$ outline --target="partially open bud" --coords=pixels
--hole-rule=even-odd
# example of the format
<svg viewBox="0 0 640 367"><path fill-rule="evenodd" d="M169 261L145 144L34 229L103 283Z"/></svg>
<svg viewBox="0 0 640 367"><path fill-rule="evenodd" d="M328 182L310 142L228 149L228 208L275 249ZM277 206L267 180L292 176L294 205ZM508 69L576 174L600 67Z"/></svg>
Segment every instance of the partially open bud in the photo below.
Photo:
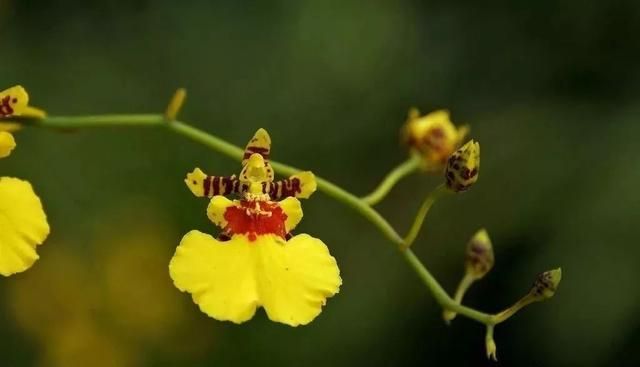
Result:
<svg viewBox="0 0 640 367"><path fill-rule="evenodd" d="M485 229L481 229L472 237L467 246L465 258L465 272L476 280L483 278L492 268L495 262L493 248L488 234Z"/></svg>
<svg viewBox="0 0 640 367"><path fill-rule="evenodd" d="M539 274L535 281L529 294L533 299L533 301L541 301L553 297L561 280L562 276L561 267L556 269L552 270Z"/></svg>
<svg viewBox="0 0 640 367"><path fill-rule="evenodd" d="M462 140L468 131L468 126L462 126L456 129L450 119L449 112L445 110L437 110L421 117L417 108L412 108L409 112L407 120L402 130L402 136L403 142L419 153L423 160L422 168L427 171L434 172L441 172L445 165L448 157L460 146Z"/></svg>
<svg viewBox="0 0 640 367"><path fill-rule="evenodd" d="M446 184L449 189L455 192L461 192L466 190L472 186L477 181L480 162L480 147L478 142L471 140L464 145L450 156L447 162L445 174Z"/></svg>

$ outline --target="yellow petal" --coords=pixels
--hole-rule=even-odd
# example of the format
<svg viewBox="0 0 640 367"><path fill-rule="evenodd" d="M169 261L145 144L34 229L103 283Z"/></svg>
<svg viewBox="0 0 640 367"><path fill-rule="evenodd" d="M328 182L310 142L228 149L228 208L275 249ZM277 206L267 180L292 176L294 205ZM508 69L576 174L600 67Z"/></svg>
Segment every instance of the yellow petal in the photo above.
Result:
<svg viewBox="0 0 640 367"><path fill-rule="evenodd" d="M304 171L290 177L290 181L297 178L300 182L300 192L295 195L296 197L301 198L308 198L315 192L317 188L317 184L315 176L312 172L308 171Z"/></svg>
<svg viewBox="0 0 640 367"><path fill-rule="evenodd" d="M300 222L303 216L303 214L300 201L293 197L289 197L277 203L280 207L287 216L285 223L285 229L287 233L292 231Z"/></svg>
<svg viewBox="0 0 640 367"><path fill-rule="evenodd" d="M198 197L202 197L206 195L204 195L204 181L207 176L200 168L195 168L192 172L187 174L187 176L184 181L193 194Z"/></svg>
<svg viewBox="0 0 640 367"><path fill-rule="evenodd" d="M224 228L227 226L227 222L224 216L227 208L236 204L232 201L223 196L217 195L212 198L207 208L207 215L210 220L219 227Z"/></svg>
<svg viewBox="0 0 640 367"><path fill-rule="evenodd" d="M22 114L28 105L29 99L28 93L26 91L23 87L18 85L5 90L0 93L0 117L14 116L18 116Z"/></svg>
<svg viewBox="0 0 640 367"><path fill-rule="evenodd" d="M0 158L3 158L9 156L12 150L15 148L16 144L12 134L8 133L9 132L0 131Z"/></svg>
<svg viewBox="0 0 640 367"><path fill-rule="evenodd" d="M45 240L50 230L41 202L29 183L15 178L1 177L0 182L0 274L7 276L28 269L38 258L35 248Z"/></svg>
<svg viewBox="0 0 640 367"><path fill-rule="evenodd" d="M20 130L23 126L19 123L14 121L6 120L2 120L0 123L0 132L14 132Z"/></svg>
<svg viewBox="0 0 640 367"><path fill-rule="evenodd" d="M456 146L457 146L461 145L463 141L469 133L470 131L470 126L467 124L463 125L461 125L457 130L457 137Z"/></svg>
<svg viewBox="0 0 640 367"><path fill-rule="evenodd" d="M265 129L261 128L256 131L256 132L252 138L248 143L245 149L242 164L244 167L248 162L249 158L256 153L261 155L265 160L269 160L270 156L271 139L268 133Z"/></svg>
<svg viewBox="0 0 640 367"><path fill-rule="evenodd" d="M216 240L211 236L198 231L191 231L184 236L169 265L170 275L179 290L191 293L194 301L204 313L218 320L241 323L252 318L259 303L256 287L252 251L256 246L249 246L248 240L243 236L235 236L231 240L223 242Z"/></svg>
<svg viewBox="0 0 640 367"><path fill-rule="evenodd" d="M446 110L437 110L421 117L420 118L418 110L410 110L408 119L403 128L403 138L407 144L419 152L423 157L423 169L430 171L441 171L448 157L456 150L464 136L468 133L468 126L463 126L457 129L450 119L450 113Z"/></svg>
<svg viewBox="0 0 640 367"><path fill-rule="evenodd" d="M25 106L20 115L24 117L31 118L40 119L45 118L47 114L46 113L45 111L39 108L31 106Z"/></svg>
<svg viewBox="0 0 640 367"><path fill-rule="evenodd" d="M331 256L327 247L322 241L305 234L300 234L286 242L278 241L275 236L259 236L255 244L249 247L257 253L255 273L260 301L271 320L294 326L307 324L319 315L328 298L336 294L342 282L336 260Z"/></svg>

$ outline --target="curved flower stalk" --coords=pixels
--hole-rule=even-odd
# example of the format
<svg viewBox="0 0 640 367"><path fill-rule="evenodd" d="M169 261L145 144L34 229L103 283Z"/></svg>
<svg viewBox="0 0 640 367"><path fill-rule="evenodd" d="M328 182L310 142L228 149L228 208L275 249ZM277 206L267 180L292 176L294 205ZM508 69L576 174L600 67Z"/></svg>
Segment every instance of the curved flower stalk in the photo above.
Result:
<svg viewBox="0 0 640 367"><path fill-rule="evenodd" d="M216 238L195 229L184 236L169 266L171 276L177 288L190 294L203 312L216 319L241 323L251 319L259 306L263 306L270 320L295 326L308 324L319 315L328 298L336 294L342 282L336 262L323 242L306 234L293 235L292 232L304 215L298 198L308 198L317 188L312 172L304 172L286 179L274 182L274 172L269 162L271 140L265 129L259 129L246 147L242 162L243 167L239 176L223 177L206 175L197 168L186 176L185 183L197 197L211 197L207 212L208 218L223 231ZM222 195L238 195L241 200L231 200Z"/></svg>
<svg viewBox="0 0 640 367"><path fill-rule="evenodd" d="M186 96L184 90L177 91L164 114L102 115L66 117L49 117L41 120L23 119L22 123L53 129L147 126L161 127L244 163L240 176L209 176L197 168L188 175L185 183L197 197L211 197L207 215L222 231L217 239L197 230L185 235L171 262L170 272L178 288L191 293L195 301L204 312L218 319L242 322L251 318L259 305L264 306L270 319L292 325L304 324L316 317L326 299L337 292L341 282L335 262L321 241L307 235L290 236L290 232L302 216L298 199L309 195L316 189L348 207L373 224L386 239L398 249L400 254L444 310L485 324L487 356L495 359L497 349L493 336L495 326L505 321L528 304L548 299L555 293L561 278L559 269L543 274L529 294L509 308L496 314L486 313L461 304L462 293L452 298L410 248L415 241L430 208L439 197L468 190L477 180L479 164L479 144L472 141L458 148L468 128L451 129L456 133L446 135L451 142L433 162L440 162L444 182L426 196L407 235L402 237L374 207L400 179L418 170L430 155L413 148L409 159L391 171L373 193L361 198L327 180L287 165L270 160L270 139L260 129L246 150L176 119ZM448 113L425 116L423 122L414 122L420 115L412 111L408 124L418 124L411 130L433 135L433 127L447 127ZM472 280L480 280L481 272L490 270L493 259L469 257ZM296 259L314 274L294 269L299 273L291 274L290 259ZM298 303L297 291L308 295L307 303ZM273 172L289 176L287 180L273 181ZM237 195L241 200L228 200L225 195ZM241 274L239 279L230 278L230 274ZM442 162L443 151L451 152ZM299 185L294 185L296 177Z"/></svg>
<svg viewBox="0 0 640 367"><path fill-rule="evenodd" d="M11 177L0 177L0 274L7 276L24 271L31 267L38 258L35 247L42 244L49 234L50 228L40 200L33 190L30 182ZM42 117L38 110L28 105L28 95L25 89L19 85L0 92L0 122L4 123L0 126L0 159L9 156L16 145L15 140L11 132L2 129L16 130L10 119L20 116Z"/></svg>

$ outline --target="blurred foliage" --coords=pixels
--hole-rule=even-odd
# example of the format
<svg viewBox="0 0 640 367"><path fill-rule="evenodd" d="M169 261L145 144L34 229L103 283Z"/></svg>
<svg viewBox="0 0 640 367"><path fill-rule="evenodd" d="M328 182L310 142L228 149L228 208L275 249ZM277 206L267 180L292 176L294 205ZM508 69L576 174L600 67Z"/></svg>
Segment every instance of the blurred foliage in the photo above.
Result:
<svg viewBox="0 0 640 367"><path fill-rule="evenodd" d="M633 282L640 274L636 227L640 204L640 170L636 161L640 86L639 49L635 36L640 33L640 3L629 1L395 1L154 1L0 0L0 40L4 49L0 71L0 86L22 83L30 90L33 103L56 115L162 111L174 88L184 85L190 93L182 118L241 146L257 127L267 127L274 141L273 158L315 171L355 192L365 193L407 153L398 146L398 131L410 105L425 111L449 107L455 120L472 124L471 136L482 143L482 168L478 184L469 192L436 204L414 248L450 292L461 275L465 241L482 225L490 231L496 254L496 268L466 296L466 303L494 312L524 295L536 273L562 264L564 281L553 301L532 307L495 330L499 360L506 365L563 366L638 365L640 288ZM447 328L432 297L373 227L344 207L319 194L306 203L301 230L324 239L341 266L345 286L311 326L295 329L271 323L263 316L241 326L215 322L200 313L187 296L172 288L164 267L183 232L211 228L202 214L206 203L193 199L182 183L183 175L196 165L213 174L235 173L238 164L162 130L110 130L58 132L27 130L18 134L19 145L11 159L1 161L1 171L31 180L44 202L53 232L33 270L0 281L3 366L27 366L64 360L64 366L87 365L89 360L68 360L73 351L87 351L107 365L161 366L166 365L394 365L411 364L486 365L481 326L459 317ZM406 229L424 194L441 178L412 177L401 183L379 207L396 227ZM149 233L143 208L162 218ZM39 334L44 327L58 330L54 341ZM176 304L181 311L158 310Z"/></svg>

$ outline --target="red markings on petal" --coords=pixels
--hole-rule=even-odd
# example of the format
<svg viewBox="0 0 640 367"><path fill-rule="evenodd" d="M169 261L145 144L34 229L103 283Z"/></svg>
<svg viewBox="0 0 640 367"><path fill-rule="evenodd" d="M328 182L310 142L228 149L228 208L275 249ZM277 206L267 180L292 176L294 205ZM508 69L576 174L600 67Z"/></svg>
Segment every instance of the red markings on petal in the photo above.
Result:
<svg viewBox="0 0 640 367"><path fill-rule="evenodd" d="M236 234L243 234L247 235L250 241L254 241L258 235L262 235L271 234L286 238L285 223L287 216L276 202L260 201L248 201L244 200L240 202L240 206L232 206L226 209L224 217L228 224L224 230L231 235Z"/></svg>
<svg viewBox="0 0 640 367"><path fill-rule="evenodd" d="M13 98L9 95L0 100L0 117L10 117L14 113L14 109L11 105L13 102L13 104L17 103L17 99Z"/></svg>
<svg viewBox="0 0 640 367"><path fill-rule="evenodd" d="M247 146L247 147L244 153L243 159L249 159L251 155L255 153L259 154L263 157L264 161L269 159L270 148L261 147L257 146Z"/></svg>

